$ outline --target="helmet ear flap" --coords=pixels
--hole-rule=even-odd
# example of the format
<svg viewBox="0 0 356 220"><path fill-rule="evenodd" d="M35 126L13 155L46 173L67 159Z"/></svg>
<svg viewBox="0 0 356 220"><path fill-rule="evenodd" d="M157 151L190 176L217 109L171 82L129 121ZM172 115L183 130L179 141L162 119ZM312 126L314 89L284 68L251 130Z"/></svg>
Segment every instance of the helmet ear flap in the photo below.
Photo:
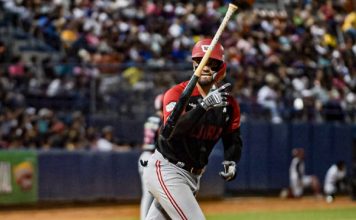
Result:
<svg viewBox="0 0 356 220"><path fill-rule="evenodd" d="M224 79L226 75L226 70L227 66L225 62L221 65L221 66L219 70L217 72L214 77L214 82L217 83L218 83Z"/></svg>

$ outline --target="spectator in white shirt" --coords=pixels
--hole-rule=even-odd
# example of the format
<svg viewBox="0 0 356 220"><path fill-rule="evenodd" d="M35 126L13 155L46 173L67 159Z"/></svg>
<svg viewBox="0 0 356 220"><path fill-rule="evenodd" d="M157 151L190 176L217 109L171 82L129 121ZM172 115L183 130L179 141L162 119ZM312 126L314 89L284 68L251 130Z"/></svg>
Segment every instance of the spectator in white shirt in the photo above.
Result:
<svg viewBox="0 0 356 220"><path fill-rule="evenodd" d="M265 79L266 83L266 85L262 86L259 90L257 96L257 103L266 108L270 111L271 115L271 119L273 123L281 123L282 121L278 108L278 102L279 96L275 88L279 81L277 77L270 73L268 74L267 74Z"/></svg>
<svg viewBox="0 0 356 220"><path fill-rule="evenodd" d="M124 145L124 146L119 145L114 142L113 137L113 129L111 126L107 126L103 128L102 133L102 137L97 140L96 146L96 150L103 152L116 151L127 151L130 149L129 146Z"/></svg>

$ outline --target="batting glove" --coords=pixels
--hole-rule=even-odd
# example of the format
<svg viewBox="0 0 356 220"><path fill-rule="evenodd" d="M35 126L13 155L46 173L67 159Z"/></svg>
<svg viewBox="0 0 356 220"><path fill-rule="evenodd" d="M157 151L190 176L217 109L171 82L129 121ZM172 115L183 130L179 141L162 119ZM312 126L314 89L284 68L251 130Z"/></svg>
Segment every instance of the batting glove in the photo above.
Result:
<svg viewBox="0 0 356 220"><path fill-rule="evenodd" d="M205 110L209 110L210 108L217 107L224 107L228 105L227 98L227 96L230 94L225 90L231 86L231 84L229 83L227 83L222 86L218 88L218 89L211 92L200 102L200 104Z"/></svg>
<svg viewBox="0 0 356 220"><path fill-rule="evenodd" d="M224 171L219 172L219 174L223 179L227 181L231 181L231 180L235 179L236 175L236 163L233 161L223 161L222 165L224 166Z"/></svg>

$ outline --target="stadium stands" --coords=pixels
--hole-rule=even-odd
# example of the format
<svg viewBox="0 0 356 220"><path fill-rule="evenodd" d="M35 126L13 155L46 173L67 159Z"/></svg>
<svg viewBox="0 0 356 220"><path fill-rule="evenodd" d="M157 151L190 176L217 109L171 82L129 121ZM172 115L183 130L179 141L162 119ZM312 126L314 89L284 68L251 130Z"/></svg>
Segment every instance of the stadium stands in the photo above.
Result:
<svg viewBox="0 0 356 220"><path fill-rule="evenodd" d="M22 139L31 132L23 126L31 124L35 131L41 109L49 109L64 125L64 134L71 126L72 111L81 111L86 122L85 126L110 123L118 128L126 127L128 131L134 130L120 122L138 126L153 110L152 101L156 94L160 93L176 82L189 77L192 72L190 62L190 49L196 40L203 36L212 36L217 28L228 1L68 1L48 1L44 2L3 0L0 5L0 54L1 130L2 147L6 148L19 145L15 140ZM235 86L232 93L240 102L243 120L269 120L271 116L270 108L266 108L258 101L263 87L268 87L263 99L269 99L269 93L275 94L275 110L281 119L273 122L307 121L312 122L335 121L345 123L356 123L356 69L356 40L355 13L352 7L335 2L331 5L325 2L293 1L289 4L274 4L266 10L260 7L266 1L256 1L257 8L243 8L231 21L221 40L225 48L229 73L227 80ZM30 146L39 147L45 143L49 146L55 134L48 131L44 133L43 140L37 140ZM139 134L133 138L129 132L117 136L135 145L140 143ZM33 107L35 116L26 124L27 110ZM116 122L104 119L100 122L101 115L119 118ZM87 139L85 132L79 132L82 139ZM271 78L274 83L267 85ZM21 145L27 144L25 140Z"/></svg>

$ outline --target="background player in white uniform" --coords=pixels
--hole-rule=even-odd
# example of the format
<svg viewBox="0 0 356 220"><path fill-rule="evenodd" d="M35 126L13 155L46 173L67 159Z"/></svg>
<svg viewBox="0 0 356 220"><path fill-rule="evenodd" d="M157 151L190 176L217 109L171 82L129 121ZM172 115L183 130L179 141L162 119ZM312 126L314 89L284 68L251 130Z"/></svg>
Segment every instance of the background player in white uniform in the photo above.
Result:
<svg viewBox="0 0 356 220"><path fill-rule="evenodd" d="M328 170L325 177L324 184L324 192L326 196L326 201L329 202L333 202L333 201L335 197L335 193L339 190L337 189L345 188L346 186L342 184L345 184L346 176L346 166L344 161L338 161L337 163L332 165Z"/></svg>
<svg viewBox="0 0 356 220"><path fill-rule="evenodd" d="M300 148L296 148L292 150L292 154L293 158L291 162L289 171L290 179L290 188L292 196L293 197L301 197L303 194L305 188L312 188L312 189L314 193L317 197L320 197L320 186L318 178L314 175L306 175L305 172L304 153L304 149Z"/></svg>
<svg viewBox="0 0 356 220"><path fill-rule="evenodd" d="M162 108L163 94L159 94L155 99L154 104L155 110L155 114L148 118L144 125L144 139L142 148L142 152L139 158L139 162L138 166L141 179L141 186L142 192L140 206L140 220L146 219L145 218L153 200L153 196L148 192L147 188L144 183L143 178L143 170L146 165L149 158L150 158L156 147L155 146L159 129L162 120Z"/></svg>

